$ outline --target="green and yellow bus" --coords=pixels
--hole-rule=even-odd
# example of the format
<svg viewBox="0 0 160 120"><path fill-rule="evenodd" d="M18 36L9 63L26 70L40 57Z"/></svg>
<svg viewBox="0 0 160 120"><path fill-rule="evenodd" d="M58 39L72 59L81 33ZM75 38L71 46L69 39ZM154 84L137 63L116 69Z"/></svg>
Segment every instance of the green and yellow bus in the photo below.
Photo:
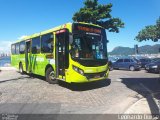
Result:
<svg viewBox="0 0 160 120"><path fill-rule="evenodd" d="M16 42L11 45L11 65L19 69L19 73L31 73L39 75L44 76L49 83L56 83L60 80L70 83L80 83L96 81L108 78L109 71L107 51L107 41L105 29L97 25L92 24L88 23L76 22L78 23L67 23L51 29L38 33L28 36Z"/></svg>

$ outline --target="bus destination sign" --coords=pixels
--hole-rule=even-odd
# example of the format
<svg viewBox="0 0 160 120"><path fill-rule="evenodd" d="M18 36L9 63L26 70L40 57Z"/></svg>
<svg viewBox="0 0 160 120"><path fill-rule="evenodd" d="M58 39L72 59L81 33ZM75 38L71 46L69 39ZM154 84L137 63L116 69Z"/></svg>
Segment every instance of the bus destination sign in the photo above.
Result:
<svg viewBox="0 0 160 120"><path fill-rule="evenodd" d="M77 24L75 26L74 24L74 29L78 31L82 31L90 33L94 33L101 34L102 32L102 30L101 29L94 26L90 26Z"/></svg>
<svg viewBox="0 0 160 120"><path fill-rule="evenodd" d="M86 27L81 26L77 26L78 30L79 30L92 33L97 33L101 34L101 30L99 29Z"/></svg>

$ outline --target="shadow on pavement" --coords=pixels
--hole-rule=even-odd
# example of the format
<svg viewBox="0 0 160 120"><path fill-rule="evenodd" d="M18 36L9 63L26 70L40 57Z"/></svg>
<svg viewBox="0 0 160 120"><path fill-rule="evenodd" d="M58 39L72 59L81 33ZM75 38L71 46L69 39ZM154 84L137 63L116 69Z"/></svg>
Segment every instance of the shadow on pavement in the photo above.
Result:
<svg viewBox="0 0 160 120"><path fill-rule="evenodd" d="M59 79L58 84L62 87L64 87L71 90L76 91L84 91L100 88L105 87L111 84L111 80L109 79L104 79L106 80L95 81L87 83L67 83L63 81L60 81ZM30 77L25 77L28 78L37 78L41 80L45 81L45 77L39 75L31 74L26 74ZM19 79L21 79L20 77Z"/></svg>
<svg viewBox="0 0 160 120"><path fill-rule="evenodd" d="M122 83L124 84L130 89L134 91L135 91L141 95L145 98L146 98L147 101L150 108L151 113L154 114L158 114L159 112L159 108L156 103L154 99L153 100L153 96L158 100L160 100L160 96L157 95L157 96L153 94L158 93L160 92L160 78L120 78L122 79Z"/></svg>
<svg viewBox="0 0 160 120"><path fill-rule="evenodd" d="M1 80L0 83L8 82L11 81L22 80L22 79L31 78L26 76L25 77L23 76L21 77L16 78L5 80Z"/></svg>
<svg viewBox="0 0 160 120"><path fill-rule="evenodd" d="M25 74L31 77L29 78L37 78L41 80L45 81L45 77L43 76L38 75L34 74L27 74L27 73Z"/></svg>
<svg viewBox="0 0 160 120"><path fill-rule="evenodd" d="M100 88L105 87L111 84L111 80L109 79L105 80L107 79L104 80L91 82L89 83L70 83L72 84L64 82L63 81L59 81L59 85L62 87L64 87L74 91L84 91Z"/></svg>
<svg viewBox="0 0 160 120"><path fill-rule="evenodd" d="M10 81L23 80L27 78L28 79L30 79L37 78L45 81L45 78L43 76L32 74L25 73L19 77L11 79L1 80L0 83L9 82ZM19 72L19 74L20 74L20 73Z"/></svg>

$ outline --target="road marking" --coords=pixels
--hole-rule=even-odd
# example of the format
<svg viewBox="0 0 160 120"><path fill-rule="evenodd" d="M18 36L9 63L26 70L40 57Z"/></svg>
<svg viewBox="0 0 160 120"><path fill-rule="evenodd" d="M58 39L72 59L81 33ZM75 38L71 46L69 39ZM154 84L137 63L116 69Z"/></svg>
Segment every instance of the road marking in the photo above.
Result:
<svg viewBox="0 0 160 120"><path fill-rule="evenodd" d="M154 95L160 93L160 91L154 92L145 86L141 83L140 82L140 86L144 88L146 91L150 93L150 94L154 99Z"/></svg>
<svg viewBox="0 0 160 120"><path fill-rule="evenodd" d="M148 88L141 83L140 82L140 86L144 88L147 92L149 92L155 103L157 102L154 100L154 96L153 93L154 95L153 91Z"/></svg>
<svg viewBox="0 0 160 120"><path fill-rule="evenodd" d="M145 86L141 83L140 82L140 86L144 88L145 90L151 94L152 97L153 95L153 94L152 90L151 90Z"/></svg>
<svg viewBox="0 0 160 120"><path fill-rule="evenodd" d="M158 91L151 94L155 94L153 95L158 94L160 93L160 91Z"/></svg>
<svg viewBox="0 0 160 120"><path fill-rule="evenodd" d="M121 82L122 80L123 79L118 79L120 78L116 79L116 81Z"/></svg>

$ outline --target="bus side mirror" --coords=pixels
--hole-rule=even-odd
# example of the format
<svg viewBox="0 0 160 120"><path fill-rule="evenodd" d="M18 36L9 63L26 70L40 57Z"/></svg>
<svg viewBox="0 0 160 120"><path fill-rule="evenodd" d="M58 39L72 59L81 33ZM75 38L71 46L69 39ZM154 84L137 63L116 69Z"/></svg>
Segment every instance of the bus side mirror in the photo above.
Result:
<svg viewBox="0 0 160 120"><path fill-rule="evenodd" d="M109 40L107 40L107 43L109 43Z"/></svg>
<svg viewBox="0 0 160 120"><path fill-rule="evenodd" d="M69 50L70 51L68 52L72 54L75 50L75 48L73 47Z"/></svg>
<svg viewBox="0 0 160 120"><path fill-rule="evenodd" d="M73 51L72 47L69 51L69 53L72 53Z"/></svg>
<svg viewBox="0 0 160 120"><path fill-rule="evenodd" d="M108 63L109 66L112 66L112 62L110 60Z"/></svg>

